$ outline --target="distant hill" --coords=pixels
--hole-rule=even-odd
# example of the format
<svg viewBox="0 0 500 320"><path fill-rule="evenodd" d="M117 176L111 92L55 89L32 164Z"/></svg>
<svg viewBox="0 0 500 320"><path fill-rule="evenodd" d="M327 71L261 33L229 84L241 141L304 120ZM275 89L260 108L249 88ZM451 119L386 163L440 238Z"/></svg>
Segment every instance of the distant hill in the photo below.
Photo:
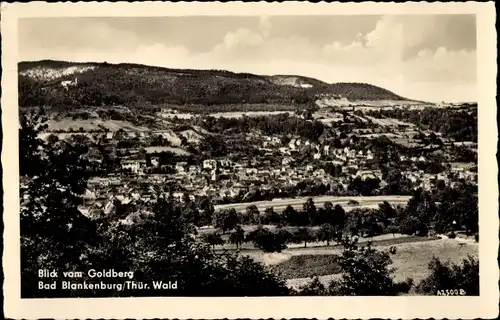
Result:
<svg viewBox="0 0 500 320"><path fill-rule="evenodd" d="M386 100L405 101L409 100L380 87L361 83L339 83L329 84L319 80L302 76L286 75L265 76L246 73L237 73L220 70L207 70L173 69L135 64L81 63L47 60L23 62L18 63L19 79L19 103L21 107L44 105L85 106L131 105L135 104L148 105L172 104L177 105L194 104L198 105L251 104L279 104L299 106L313 105L318 97L330 96L351 101L370 100Z"/></svg>

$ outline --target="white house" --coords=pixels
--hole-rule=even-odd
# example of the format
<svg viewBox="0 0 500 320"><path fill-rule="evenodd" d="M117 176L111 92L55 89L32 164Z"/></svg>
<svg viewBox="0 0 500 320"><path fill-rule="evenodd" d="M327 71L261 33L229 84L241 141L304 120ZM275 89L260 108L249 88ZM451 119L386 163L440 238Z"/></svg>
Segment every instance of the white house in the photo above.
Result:
<svg viewBox="0 0 500 320"><path fill-rule="evenodd" d="M293 162L293 158L289 157L286 157L282 159L282 164L283 166L287 166Z"/></svg>
<svg viewBox="0 0 500 320"><path fill-rule="evenodd" d="M184 193L182 192L174 192L172 195L172 197L180 201L184 200L183 199Z"/></svg>
<svg viewBox="0 0 500 320"><path fill-rule="evenodd" d="M366 154L366 159L369 160L373 160L374 158L374 156L371 150L368 150Z"/></svg>
<svg viewBox="0 0 500 320"><path fill-rule="evenodd" d="M278 145L281 144L281 138L277 137L272 137L271 141L274 145Z"/></svg>
<svg viewBox="0 0 500 320"><path fill-rule="evenodd" d="M106 135L106 139L108 140L112 140L114 136L114 132L107 132Z"/></svg>
<svg viewBox="0 0 500 320"><path fill-rule="evenodd" d="M176 171L180 173L184 173L185 172L185 168L187 164L188 163L182 162L178 162L175 167Z"/></svg>
<svg viewBox="0 0 500 320"><path fill-rule="evenodd" d="M109 215L114 210L115 206L113 202L114 198L115 197L113 197L109 199L109 200L106 204L103 209L103 211L105 215Z"/></svg>
<svg viewBox="0 0 500 320"><path fill-rule="evenodd" d="M280 149L279 147L279 152L284 155L290 155L291 153L289 149L285 147L281 147Z"/></svg>
<svg viewBox="0 0 500 320"><path fill-rule="evenodd" d="M439 173L436 177L437 180L441 180L445 181L447 180L447 176L445 174L441 173Z"/></svg>
<svg viewBox="0 0 500 320"><path fill-rule="evenodd" d="M221 167L225 167L227 168L231 167L232 163L229 159L221 159L223 160L219 160L219 163Z"/></svg>
<svg viewBox="0 0 500 320"><path fill-rule="evenodd" d="M325 155L329 155L330 150L330 146L326 145L325 147L324 145L324 153Z"/></svg>
<svg viewBox="0 0 500 320"><path fill-rule="evenodd" d="M134 173L138 173L140 169L140 162L136 160L123 160L121 164L122 169L130 170Z"/></svg>
<svg viewBox="0 0 500 320"><path fill-rule="evenodd" d="M155 167L158 167L159 165L159 159L158 157L155 157L151 158L151 165Z"/></svg>
<svg viewBox="0 0 500 320"><path fill-rule="evenodd" d="M203 168L206 169L213 169L217 168L217 162L216 160L208 159L203 161Z"/></svg>

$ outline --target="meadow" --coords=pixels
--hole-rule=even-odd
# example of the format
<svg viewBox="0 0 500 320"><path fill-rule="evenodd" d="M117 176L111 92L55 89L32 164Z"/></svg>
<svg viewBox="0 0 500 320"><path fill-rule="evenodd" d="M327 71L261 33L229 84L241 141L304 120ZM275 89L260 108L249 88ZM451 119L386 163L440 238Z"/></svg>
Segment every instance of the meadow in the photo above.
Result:
<svg viewBox="0 0 500 320"><path fill-rule="evenodd" d="M436 257L443 261L450 261L459 265L469 254L478 259L479 251L479 244L471 242L465 243L452 239L437 239L439 240L419 241L415 241L396 244L392 244L397 250L395 254L390 256L393 262L392 266L395 270L394 277L396 281L403 281L410 276L417 283L424 279L429 273L428 265L432 258ZM337 270L338 266L333 265L326 267L323 265L325 261L330 261L334 264L335 256L340 253L340 249L332 250L329 255L325 255L325 251L320 251L310 249L300 258L294 258L292 250L283 252L284 257L276 265L268 264L283 274L292 276L301 272L310 275L318 275L321 282L327 284L333 279L342 275L337 272L326 274L326 270ZM304 277L287 278L287 285L293 287L297 287L306 283L311 280L310 276ZM391 245L375 245L378 250L387 250ZM262 257L258 260L265 263L273 260L265 257ZM303 250L301 252L305 253L307 251ZM274 260L278 260L275 256ZM320 258L316 257L318 254Z"/></svg>
<svg viewBox="0 0 500 320"><path fill-rule="evenodd" d="M79 131L81 127L85 132L98 130L102 130L103 127L110 131L117 131L121 129L128 131L138 131L145 132L150 130L149 128L132 124L131 122L119 120L112 120L90 119L85 120L79 119L74 120L69 118L66 118L59 121L55 120L49 120L47 124L48 124L48 131Z"/></svg>

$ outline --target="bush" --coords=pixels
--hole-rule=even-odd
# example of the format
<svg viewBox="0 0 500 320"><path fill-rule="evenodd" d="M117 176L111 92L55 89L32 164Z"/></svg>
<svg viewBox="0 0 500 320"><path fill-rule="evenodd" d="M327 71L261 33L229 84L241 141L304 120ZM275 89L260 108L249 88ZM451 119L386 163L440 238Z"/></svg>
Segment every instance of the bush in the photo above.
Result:
<svg viewBox="0 0 500 320"><path fill-rule="evenodd" d="M479 295L479 261L470 255L468 258L463 260L461 265L452 264L448 261L443 263L439 259L435 258L432 259L428 267L430 271L429 276L420 282L417 287L417 292L434 295L440 290L453 289L465 290L464 291L466 295Z"/></svg>
<svg viewBox="0 0 500 320"><path fill-rule="evenodd" d="M453 239L457 238L456 237L456 234L453 232L451 232L447 234L448 238Z"/></svg>
<svg viewBox="0 0 500 320"><path fill-rule="evenodd" d="M394 273L394 269L390 267L392 261L388 253L375 250L368 245L367 247L358 247L355 241L349 241L344 243L344 249L342 255L339 256L338 262L341 268L342 276L339 280L332 280L330 284L330 294L334 295L349 296L355 295L358 296L391 296L399 294L393 280Z"/></svg>
<svg viewBox="0 0 500 320"><path fill-rule="evenodd" d="M298 290L297 295L304 296L325 296L329 295L328 289L322 284L317 276L315 277L314 277L312 281L299 287Z"/></svg>
<svg viewBox="0 0 500 320"><path fill-rule="evenodd" d="M204 235L203 236L203 241L207 243L212 246L213 250L215 250L215 246L218 245L223 245L225 242L222 238L220 234L220 233L215 231L215 232L208 233Z"/></svg>
<svg viewBox="0 0 500 320"><path fill-rule="evenodd" d="M394 284L395 288L395 290L399 293L407 293L410 291L414 284L414 280L411 278L407 278L406 280L401 282L397 282Z"/></svg>

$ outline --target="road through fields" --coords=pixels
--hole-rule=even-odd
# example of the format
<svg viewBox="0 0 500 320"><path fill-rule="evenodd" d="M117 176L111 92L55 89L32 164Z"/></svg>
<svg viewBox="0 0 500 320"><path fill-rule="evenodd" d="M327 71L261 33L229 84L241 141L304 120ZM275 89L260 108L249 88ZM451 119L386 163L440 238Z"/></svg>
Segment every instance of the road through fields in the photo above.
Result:
<svg viewBox="0 0 500 320"><path fill-rule="evenodd" d="M361 207L376 207L381 203L385 201L389 202L392 206L397 205L405 206L411 197L409 196L387 195L389 196L369 196L365 197L361 196L357 197L337 196L328 196L312 197L316 207L322 207L325 202L331 202L334 206L338 204L342 206L346 210L350 210ZM234 208L235 210L240 212L245 211L248 206L252 205L256 205L259 211L263 212L266 208L271 207L277 212L282 212L289 204L296 209L302 209L302 207L308 198L304 197L302 198L275 199L271 201L261 201L245 203L241 203L218 205L215 206L215 210L229 209ZM360 204L349 204L350 199L356 201Z"/></svg>

